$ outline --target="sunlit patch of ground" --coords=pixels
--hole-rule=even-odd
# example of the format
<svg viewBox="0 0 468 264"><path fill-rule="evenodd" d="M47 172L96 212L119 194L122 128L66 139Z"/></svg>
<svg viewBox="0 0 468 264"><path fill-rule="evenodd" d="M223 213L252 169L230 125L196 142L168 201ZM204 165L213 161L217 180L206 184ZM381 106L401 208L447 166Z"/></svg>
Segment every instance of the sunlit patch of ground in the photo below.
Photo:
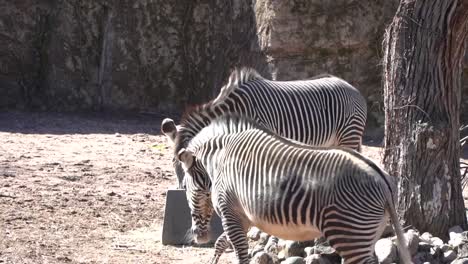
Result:
<svg viewBox="0 0 468 264"><path fill-rule="evenodd" d="M164 137L159 134L160 117L140 116L136 117L90 116L26 113L0 113L0 263L189 263L207 263L214 252L213 248L165 246L161 244L161 232L166 190L177 182L173 173L171 161L171 150ZM372 146L364 146L363 153L378 163L381 158L381 148ZM223 256L220 263L231 263L235 254L230 253Z"/></svg>

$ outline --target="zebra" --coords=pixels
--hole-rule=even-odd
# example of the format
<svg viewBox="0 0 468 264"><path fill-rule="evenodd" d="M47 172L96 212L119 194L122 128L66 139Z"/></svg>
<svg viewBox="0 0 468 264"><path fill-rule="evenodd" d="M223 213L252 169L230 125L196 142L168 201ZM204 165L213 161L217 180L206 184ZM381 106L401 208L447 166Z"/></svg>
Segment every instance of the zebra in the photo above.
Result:
<svg viewBox="0 0 468 264"><path fill-rule="evenodd" d="M214 100L194 109L189 109L183 118L191 121L184 126L178 125L171 119L167 118L162 121L161 130L172 143L181 132L185 140L184 146L213 118L228 113L234 113L251 118L281 136L313 146L325 147L342 146L360 150L362 142L362 137L367 117L367 105L365 100L358 90L347 82L333 75L321 75L308 80L282 81L273 81L265 79L252 68L243 68L232 71L227 84L222 87L219 94ZM183 174L179 164L174 160L174 164L179 183L179 188L183 188Z"/></svg>
<svg viewBox="0 0 468 264"><path fill-rule="evenodd" d="M215 253L211 263L216 263L225 249L232 243L239 264L243 264L249 261L246 232L250 226L255 226L272 235L288 240L305 241L321 236L325 237L333 248L341 255L344 263L378 263L374 253L375 243L380 237L390 216L398 241L400 256L404 263L412 263L394 205L396 198L396 178L391 177L370 160L354 150L340 147L330 148L317 148L281 137L250 119L240 116L228 115L214 120L196 135L187 146L180 135L176 137L175 156L181 162L186 175L185 179L187 199L191 210L192 226L195 242L202 243L207 241L208 229L207 225L214 209L221 218L224 232L215 242Z"/></svg>

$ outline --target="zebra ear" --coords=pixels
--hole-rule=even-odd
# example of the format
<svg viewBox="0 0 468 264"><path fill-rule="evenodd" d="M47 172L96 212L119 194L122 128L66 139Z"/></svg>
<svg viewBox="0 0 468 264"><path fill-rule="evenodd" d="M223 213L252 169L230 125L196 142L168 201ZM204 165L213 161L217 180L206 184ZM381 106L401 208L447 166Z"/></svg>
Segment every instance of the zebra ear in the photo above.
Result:
<svg viewBox="0 0 468 264"><path fill-rule="evenodd" d="M164 134L174 143L177 135L177 127L172 119L168 118L166 118L162 121L161 126L161 132Z"/></svg>
<svg viewBox="0 0 468 264"><path fill-rule="evenodd" d="M195 159L193 152L190 151L185 149L186 148L182 148L178 153L178 159L183 163L186 168L187 169L191 168L192 165L194 161L194 157Z"/></svg>

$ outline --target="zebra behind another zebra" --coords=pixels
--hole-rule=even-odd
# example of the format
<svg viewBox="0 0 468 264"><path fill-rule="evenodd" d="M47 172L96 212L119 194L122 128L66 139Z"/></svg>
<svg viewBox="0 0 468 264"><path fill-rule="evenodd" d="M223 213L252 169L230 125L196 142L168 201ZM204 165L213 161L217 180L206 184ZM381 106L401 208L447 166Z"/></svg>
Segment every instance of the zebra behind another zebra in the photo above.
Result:
<svg viewBox="0 0 468 264"><path fill-rule="evenodd" d="M346 148L315 148L280 137L245 117L228 116L214 120L202 130L186 145L181 137L176 138L177 159L182 162L186 175L185 179L187 196L192 215L193 231L197 242L205 242L207 238L207 226L214 208L222 220L224 231L215 244L215 255L211 263L216 263L225 249L232 243L239 263L244 264L249 262L246 232L250 226L256 226L268 233L288 240L305 241L323 235L342 257L345 263L378 263L374 254L375 242L380 238L388 218L392 221L398 240L400 256L404 263L411 263L410 254L405 246L405 239L394 206L396 197L395 190L395 179L391 177L371 161L354 151Z"/></svg>
<svg viewBox="0 0 468 264"><path fill-rule="evenodd" d="M366 102L358 90L345 81L337 77L329 75L318 76L310 80L282 81L273 81L262 78L255 70L243 68L233 71L228 82L221 90L217 98L202 106L188 111L184 119L190 121L177 127L172 119L166 118L161 125L162 131L172 142L180 134L184 141L182 147L188 144L213 118L228 113L233 113L248 117L281 136L313 146L322 147L343 146L358 150L361 148L362 137L366 121L367 111ZM177 173L181 189L183 173ZM175 170L181 172L180 166L176 161Z"/></svg>

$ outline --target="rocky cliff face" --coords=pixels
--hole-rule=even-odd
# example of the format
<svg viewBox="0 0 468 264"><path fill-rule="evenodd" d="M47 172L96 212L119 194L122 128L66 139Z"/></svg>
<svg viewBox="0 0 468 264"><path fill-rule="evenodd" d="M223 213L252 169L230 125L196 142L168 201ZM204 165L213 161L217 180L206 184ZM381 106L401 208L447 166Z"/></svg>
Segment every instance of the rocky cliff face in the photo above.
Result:
<svg viewBox="0 0 468 264"><path fill-rule="evenodd" d="M260 47L267 57L273 77L279 80L301 79L324 73L329 73L343 78L359 89L368 101L368 122L371 127L382 126L384 121L383 108L383 92L381 58L383 53L382 44L385 28L391 21L398 5L398 1L377 0L369 2L341 0L332 1L326 0L297 0L287 1L265 0L256 0L255 4L257 28ZM468 71L466 69L463 84L462 119L468 122ZM466 61L468 70L468 55Z"/></svg>
<svg viewBox="0 0 468 264"><path fill-rule="evenodd" d="M293 79L304 78L323 73L328 73L336 75L346 80L359 89L368 100L370 113L369 121L374 123L382 121L383 116L381 112L383 107L381 97L382 92L380 59L382 51L381 44L385 27L391 20L396 10L396 1L390 1L382 0L367 2L341 0L333 1L315 0L307 1L303 0L285 1L264 0L256 2L257 18L257 23L261 48L265 51L272 66L272 74L278 79Z"/></svg>
<svg viewBox="0 0 468 264"><path fill-rule="evenodd" d="M261 65L262 58L258 48L255 27L255 17L249 1L234 1L232 5L226 5L224 1L167 1L159 0L113 1L95 0L72 1L56 0L42 1L4 1L0 6L0 92L0 107L63 110L89 110L112 109L141 110L169 110L188 103L201 103L220 87L230 68L241 63L248 65Z"/></svg>
<svg viewBox="0 0 468 264"><path fill-rule="evenodd" d="M385 27L390 21L396 9L396 1L377 0L365 3L346 0L295 0L287 1L265 0L237 0L229 1L215 0L181 1L148 0L126 1L87 0L77 1L54 0L8 0L0 3L0 91L0 108L27 108L65 111L82 110L134 110L143 111L180 110L187 104L197 104L207 101L217 93L234 65L248 65L256 67L266 77L282 80L307 78L325 72L344 78L360 89L369 102L369 122L374 125L382 124L381 43ZM464 112L468 112L468 81L464 81Z"/></svg>

